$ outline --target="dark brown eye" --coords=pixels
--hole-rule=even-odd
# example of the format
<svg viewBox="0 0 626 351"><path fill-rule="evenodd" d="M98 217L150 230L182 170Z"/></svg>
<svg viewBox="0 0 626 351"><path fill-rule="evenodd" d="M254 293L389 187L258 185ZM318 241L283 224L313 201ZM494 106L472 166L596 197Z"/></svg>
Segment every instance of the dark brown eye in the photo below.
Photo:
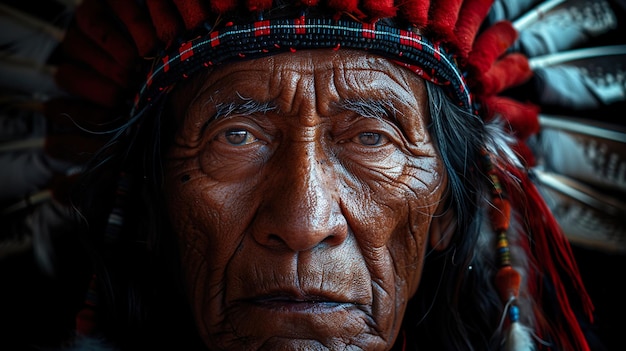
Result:
<svg viewBox="0 0 626 351"><path fill-rule="evenodd" d="M386 139L383 135L379 133L369 132L362 132L364 133L360 133L357 137L357 140L360 144L368 146L376 146L380 145L384 143Z"/></svg>
<svg viewBox="0 0 626 351"><path fill-rule="evenodd" d="M232 145L244 145L249 144L257 140L251 133L246 130L240 129L234 129L232 130L227 130L224 136L227 142Z"/></svg>

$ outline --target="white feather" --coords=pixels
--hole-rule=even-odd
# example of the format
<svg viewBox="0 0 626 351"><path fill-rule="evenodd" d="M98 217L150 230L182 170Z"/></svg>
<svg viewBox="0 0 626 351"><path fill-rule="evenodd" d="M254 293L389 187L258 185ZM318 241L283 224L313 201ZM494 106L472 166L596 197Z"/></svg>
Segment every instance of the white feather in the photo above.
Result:
<svg viewBox="0 0 626 351"><path fill-rule="evenodd" d="M532 330L518 322L514 322L510 326L507 334L505 346L505 351L531 351L535 350L535 346L533 340L532 334Z"/></svg>

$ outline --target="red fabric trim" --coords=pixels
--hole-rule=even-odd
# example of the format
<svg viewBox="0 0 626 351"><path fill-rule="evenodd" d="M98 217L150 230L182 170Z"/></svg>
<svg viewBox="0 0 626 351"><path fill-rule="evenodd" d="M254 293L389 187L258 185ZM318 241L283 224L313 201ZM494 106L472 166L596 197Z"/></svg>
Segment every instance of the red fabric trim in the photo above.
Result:
<svg viewBox="0 0 626 351"><path fill-rule="evenodd" d="M294 18L294 23L295 33L301 35L306 33L305 18L303 17L295 19Z"/></svg>
<svg viewBox="0 0 626 351"><path fill-rule="evenodd" d="M364 23L363 26L363 30L362 34L364 38L368 38L371 39L375 38L375 34L374 32L375 28L375 24Z"/></svg>
<svg viewBox="0 0 626 351"><path fill-rule="evenodd" d="M163 72L168 72L169 70L169 56L167 55L162 58L163 66Z"/></svg>
<svg viewBox="0 0 626 351"><path fill-rule="evenodd" d="M194 53L193 49L192 44L191 42L186 42L181 45L179 49L180 57L180 61L184 61L192 57L193 57Z"/></svg>
<svg viewBox="0 0 626 351"><path fill-rule="evenodd" d="M271 31L270 26L270 22L271 21L268 20L264 21L260 21L255 23L255 27L256 29L254 33L255 36L259 36L270 35Z"/></svg>

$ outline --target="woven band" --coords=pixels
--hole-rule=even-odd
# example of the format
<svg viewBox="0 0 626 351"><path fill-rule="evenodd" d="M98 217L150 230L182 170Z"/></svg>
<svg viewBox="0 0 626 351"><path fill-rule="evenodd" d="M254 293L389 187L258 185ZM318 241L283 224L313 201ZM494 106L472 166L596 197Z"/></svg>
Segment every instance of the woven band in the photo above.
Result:
<svg viewBox="0 0 626 351"><path fill-rule="evenodd" d="M262 20L246 24L232 24L184 43L175 51L168 54L157 60L137 96L131 114L150 106L157 96L178 81L191 75L202 68L233 60L260 57L266 55L303 49L324 48L338 48L359 49L384 56L410 69L423 78L446 87L448 94L462 108L473 113L472 99L463 76L452 55L448 54L441 46L413 32L375 23L363 23L346 20L300 17L293 19Z"/></svg>

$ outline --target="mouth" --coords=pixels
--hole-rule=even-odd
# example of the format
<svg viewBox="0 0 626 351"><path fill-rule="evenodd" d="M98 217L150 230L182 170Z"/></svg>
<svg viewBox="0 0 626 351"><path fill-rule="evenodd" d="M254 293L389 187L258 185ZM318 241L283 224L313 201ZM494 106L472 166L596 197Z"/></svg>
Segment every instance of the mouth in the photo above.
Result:
<svg viewBox="0 0 626 351"><path fill-rule="evenodd" d="M281 293L256 297L248 300L248 302L258 307L282 312L317 313L328 313L356 306L356 304L351 302L335 300L324 296L297 296Z"/></svg>
<svg viewBox="0 0 626 351"><path fill-rule="evenodd" d="M244 299L241 301L251 306L269 311L288 313L299 313L306 314L313 313L317 314L326 313L333 313L362 307L363 303L361 301L355 300L336 292L320 291L308 291L304 292L299 289L280 289L274 291L259 293Z"/></svg>

